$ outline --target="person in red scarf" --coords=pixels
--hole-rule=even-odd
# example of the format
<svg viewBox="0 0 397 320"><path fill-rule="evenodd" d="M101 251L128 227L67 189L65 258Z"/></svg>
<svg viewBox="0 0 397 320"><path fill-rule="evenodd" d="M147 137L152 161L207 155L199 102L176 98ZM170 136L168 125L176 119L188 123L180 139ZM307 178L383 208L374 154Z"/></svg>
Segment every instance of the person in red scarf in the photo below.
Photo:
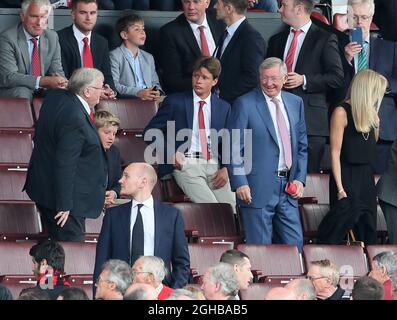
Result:
<svg viewBox="0 0 397 320"><path fill-rule="evenodd" d="M62 291L70 286L64 276L65 253L63 247L58 243L52 240L45 240L34 245L30 250L29 253L32 258L33 264L33 272L37 280L37 288L38 288L47 292L51 299L55 300Z"/></svg>

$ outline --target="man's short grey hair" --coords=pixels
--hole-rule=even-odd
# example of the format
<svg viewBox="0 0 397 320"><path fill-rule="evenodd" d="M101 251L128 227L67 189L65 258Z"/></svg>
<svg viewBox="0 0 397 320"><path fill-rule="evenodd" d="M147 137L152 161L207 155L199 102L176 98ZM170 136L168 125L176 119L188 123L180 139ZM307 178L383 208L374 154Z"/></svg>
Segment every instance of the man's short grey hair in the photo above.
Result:
<svg viewBox="0 0 397 320"><path fill-rule="evenodd" d="M220 283L222 288L221 291L226 296L232 297L236 296L240 287L236 274L234 270L233 266L227 263L221 262L208 269L209 277L210 275L211 282L215 283Z"/></svg>
<svg viewBox="0 0 397 320"><path fill-rule="evenodd" d="M30 5L33 3L40 7L46 7L46 5L49 9L49 15L51 12L51 8L52 8L51 4L49 0L24 0L21 5L22 13L25 14Z"/></svg>
<svg viewBox="0 0 397 320"><path fill-rule="evenodd" d="M265 69L270 69L276 66L279 66L280 70L281 76L283 76L287 75L288 71L287 67L284 61L279 58L275 57L269 57L262 62L259 68L259 70L260 72Z"/></svg>
<svg viewBox="0 0 397 320"><path fill-rule="evenodd" d="M104 80L103 74L100 70L93 68L80 68L75 70L69 80L68 85L68 90L72 93L81 95L84 89L91 86L95 86L95 82L99 80Z"/></svg>
<svg viewBox="0 0 397 320"><path fill-rule="evenodd" d="M161 283L165 277L166 273L166 270L164 262L162 259L156 256L143 256L138 259L142 259L142 263L141 267L144 272L152 273L156 281L157 282Z"/></svg>
<svg viewBox="0 0 397 320"><path fill-rule="evenodd" d="M185 296L191 298L192 300L196 300L196 298L193 292L190 291L185 289L176 289L165 299L168 300L176 300L181 296Z"/></svg>
<svg viewBox="0 0 397 320"><path fill-rule="evenodd" d="M113 282L116 286L116 290L123 295L127 289L132 283L133 280L131 267L124 261L116 259L112 259L107 261L103 266L102 271L108 270L108 281Z"/></svg>
<svg viewBox="0 0 397 320"><path fill-rule="evenodd" d="M286 288L290 289L295 295L295 296L299 297L304 294L306 294L308 300L316 300L316 293L315 288L311 280L307 279L295 279L286 285Z"/></svg>
<svg viewBox="0 0 397 320"><path fill-rule="evenodd" d="M374 14L375 10L375 7L374 0L348 0L348 6L359 5L365 5L369 6L371 14Z"/></svg>
<svg viewBox="0 0 397 320"><path fill-rule="evenodd" d="M373 262L378 268L385 267L387 275L391 278L394 278L394 280L397 280L397 252L395 251L385 251L378 254L373 257Z"/></svg>

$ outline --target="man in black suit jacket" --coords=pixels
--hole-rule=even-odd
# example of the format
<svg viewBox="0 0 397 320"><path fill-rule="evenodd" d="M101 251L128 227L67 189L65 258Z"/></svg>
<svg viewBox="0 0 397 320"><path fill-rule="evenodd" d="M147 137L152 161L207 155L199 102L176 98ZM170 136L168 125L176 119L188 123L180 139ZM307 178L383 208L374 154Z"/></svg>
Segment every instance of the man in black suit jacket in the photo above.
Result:
<svg viewBox="0 0 397 320"><path fill-rule="evenodd" d="M97 246L94 276L94 283L100 274L102 265L110 259L120 259L132 265L139 256L144 255L156 256L162 258L168 271L165 281L166 285L175 288L180 288L187 284L189 276L189 254L184 229L184 223L179 210L154 200L151 194L157 180L157 176L153 167L145 163L134 163L126 167L120 180L121 188L121 193L124 197L131 198L131 202L108 209L105 215ZM136 236L136 222L143 226L142 237L140 241ZM136 245L139 240L140 246Z"/></svg>
<svg viewBox="0 0 397 320"><path fill-rule="evenodd" d="M83 67L87 67L83 63L84 38L88 38L88 44L90 48L92 56L93 66L98 69L104 74L105 82L105 90L103 90L101 99L113 99L116 95L115 88L111 72L108 44L106 39L97 33L92 31L96 23L98 11L98 6L96 0L72 0L72 17L74 24L59 31L58 33L61 49L62 66L66 77L69 78L72 74L74 70Z"/></svg>
<svg viewBox="0 0 397 320"><path fill-rule="evenodd" d="M282 0L280 10L282 20L291 27L271 37L267 53L268 57L276 57L286 60L296 31L301 30L297 37L295 54L291 58L292 64L288 74L288 78L284 88L304 99L305 113L305 118L308 136L308 172L319 172L327 136L329 136L328 117L328 110L329 104L326 97L328 91L342 87L344 75L336 36L313 24L309 18L314 6L314 0Z"/></svg>
<svg viewBox="0 0 397 320"><path fill-rule="evenodd" d="M196 1L188 0L182 0L183 10L183 14L179 15L176 19L163 26L160 30L158 52L158 61L160 68L160 73L164 86L163 86L167 94L190 90L192 89L191 82L193 64L202 54L202 48L199 27L204 26L205 35L209 50L209 54L212 55L223 29L223 25L217 21L211 12L205 12L209 4L209 0L200 0Z"/></svg>
<svg viewBox="0 0 397 320"><path fill-rule="evenodd" d="M36 202L37 206L41 213L46 227L52 239L62 241L84 241L85 225L85 218L97 218L101 212L103 207L106 187L107 173L105 154L99 139L96 128L90 117L90 113L98 102L102 91L103 81L103 75L99 70L92 68L83 68L76 71L70 79L67 90L54 90L47 95L40 110L40 117L36 124L33 153L31 157L24 189L32 200Z"/></svg>
<svg viewBox="0 0 397 320"><path fill-rule="evenodd" d="M245 16L246 11L249 3L245 0L218 0L215 6L217 13L217 19L224 21L227 26L215 54L218 59L220 59L222 66L222 71L219 80L218 87L220 91L219 96L223 99L232 104L236 98L250 91L257 86L259 79L259 66L264 60L266 44L260 33L249 24Z"/></svg>

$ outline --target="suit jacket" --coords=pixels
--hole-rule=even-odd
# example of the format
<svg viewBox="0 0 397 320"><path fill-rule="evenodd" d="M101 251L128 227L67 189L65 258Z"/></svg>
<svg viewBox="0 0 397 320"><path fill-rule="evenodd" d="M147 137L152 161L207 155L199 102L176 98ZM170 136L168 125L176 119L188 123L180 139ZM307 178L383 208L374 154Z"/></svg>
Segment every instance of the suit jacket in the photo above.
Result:
<svg viewBox="0 0 397 320"><path fill-rule="evenodd" d="M127 49L123 44L110 52L110 59L112 75L117 92L122 95L133 96L137 96L137 92L141 90L141 88L137 88L131 58L128 56L131 54L129 49ZM140 65L144 81L147 88L151 88L154 86L161 90L161 88L155 68L154 60L152 55L142 50L139 50L138 58Z"/></svg>
<svg viewBox="0 0 397 320"><path fill-rule="evenodd" d="M379 113L380 121L380 138L389 141L394 141L397 137L397 43L381 39L375 36L370 36L370 43L369 68L381 74L387 78L389 83L391 92L384 97L381 104ZM355 74L354 61L350 64L345 60L345 65L346 83L345 92L347 92L348 87ZM346 36L345 45L350 41L348 36Z"/></svg>
<svg viewBox="0 0 397 320"><path fill-rule="evenodd" d="M31 65L26 37L24 33L22 23L7 30L0 35L0 96L3 90L18 87L26 87L34 91L37 77L30 74ZM48 29L43 32L39 42L39 49L41 64L41 75L50 75L54 73L58 73L64 75L61 62L61 53L57 33Z"/></svg>
<svg viewBox="0 0 397 320"><path fill-rule="evenodd" d="M379 180L377 184L377 192L378 198L385 202L397 207L397 141L396 139L392 145L390 155L388 159L387 169L383 174Z"/></svg>
<svg viewBox="0 0 397 320"><path fill-rule="evenodd" d="M67 78L69 79L75 69L81 68L81 58L77 41L73 32L73 27L72 25L57 32L58 33L61 49L62 64ZM92 32L90 45L94 67L100 70L104 75L104 83L109 85L114 91L115 89L110 66L110 62L108 44L107 40L103 37L95 32Z"/></svg>
<svg viewBox="0 0 397 320"><path fill-rule="evenodd" d="M107 170L105 154L95 127L77 96L65 90L52 90L44 100L36 126L34 141L34 148L31 157L24 189L32 200L46 208L57 211L65 211L70 210L70 214L81 217L96 218L100 215L104 202Z"/></svg>
<svg viewBox="0 0 397 320"><path fill-rule="evenodd" d="M267 103L261 89L257 88L237 99L233 105L227 126L229 130L240 129L240 140L233 140L231 152L232 158L228 167L232 191L243 185L248 185L251 190L252 202L248 205L237 198L237 202L241 207L264 208L270 201L275 187L274 178L278 169L279 153L279 148L275 129ZM292 165L288 181L298 180L305 184L307 167L307 136L304 115L304 106L301 98L288 92L282 92L282 99L289 119L292 154ZM249 149L244 140L244 129L252 129L252 156ZM297 208L298 202L288 195L288 201ZM245 159L241 162L238 158L248 152ZM252 169L250 170L250 161L252 161Z"/></svg>
<svg viewBox="0 0 397 320"><path fill-rule="evenodd" d="M303 90L302 86L289 91L299 96L303 99L305 108L305 116L307 128L307 134L317 136L329 136L328 119L328 104L326 98L327 91L339 88L343 86L344 75L340 55L338 49L338 44L336 36L317 26L312 24L306 36L299 53L295 68L296 73L306 76L306 90ZM273 36L269 41L269 47L267 53L267 57L277 57L283 59L284 52L290 29L289 27L283 31Z"/></svg>
<svg viewBox="0 0 397 320"><path fill-rule="evenodd" d="M162 258L168 271L169 271L164 282L169 286L175 288L180 288L187 284L190 270L190 264L188 248L184 232L184 223L179 210L154 200L155 237L154 255ZM122 205L108 209L104 218L96 249L96 256L94 276L94 281L98 278L103 264L110 259L119 259L130 263L130 256L131 252L130 248L131 234L130 229L131 221L130 223L132 201Z"/></svg>
<svg viewBox="0 0 397 320"><path fill-rule="evenodd" d="M158 53L158 57L157 61L160 67L160 74L164 88L167 94L184 91L192 89L192 68L195 62L201 55L201 51L191 28L183 13L174 20L166 24L160 29ZM207 20L216 44L223 30L223 24L215 19L214 15L207 11Z"/></svg>
<svg viewBox="0 0 397 320"><path fill-rule="evenodd" d="M179 130L188 129L193 129L194 108L193 101L193 91L192 91L169 95L163 102L157 113L145 128L145 141L152 142L153 140L146 136L146 132L150 129L160 129L165 134L174 134L171 132L167 132L167 121L175 121L175 133L177 134ZM211 129L217 130L218 132L226 127L227 118L230 112L230 106L227 102L220 99L213 93L211 96ZM170 163L170 157L175 154L178 148L187 141L189 137L184 137L184 141L173 140L174 146L165 146L164 155L165 163ZM160 177L162 177L172 172L174 168L172 164L159 164L158 166ZM221 140L219 136L218 143L218 154L221 155ZM164 141L169 142L164 135ZM185 147L189 148L190 144ZM210 145L214 146L214 142Z"/></svg>
<svg viewBox="0 0 397 320"><path fill-rule="evenodd" d="M397 7L397 0L375 0L375 8L374 21L380 29L384 39L392 41L397 41L397 21L396 17Z"/></svg>
<svg viewBox="0 0 397 320"><path fill-rule="evenodd" d="M112 190L116 192L118 198L119 196L120 198L120 185L118 181L119 181L122 175L122 173L120 153L116 146L112 145L106 152L107 165L108 169L108 177L107 190Z"/></svg>
<svg viewBox="0 0 397 320"><path fill-rule="evenodd" d="M256 87L259 82L259 66L264 60L266 49L266 43L258 31L252 27L246 18L237 29L224 51L221 57L222 70L220 76L218 86L220 93L220 97L232 104L235 99Z"/></svg>

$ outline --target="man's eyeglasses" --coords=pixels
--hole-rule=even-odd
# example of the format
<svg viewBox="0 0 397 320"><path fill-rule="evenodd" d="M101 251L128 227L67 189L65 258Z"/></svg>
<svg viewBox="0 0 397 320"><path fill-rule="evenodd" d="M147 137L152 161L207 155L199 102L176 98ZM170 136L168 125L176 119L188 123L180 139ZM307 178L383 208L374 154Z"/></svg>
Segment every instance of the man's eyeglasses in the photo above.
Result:
<svg viewBox="0 0 397 320"><path fill-rule="evenodd" d="M99 276L96 281L95 284L98 285L100 284L98 283L105 282L110 282L112 281L102 279L102 278L103 277Z"/></svg>
<svg viewBox="0 0 397 320"><path fill-rule="evenodd" d="M282 77L261 77L261 81L265 81L266 82L270 81L274 83L274 82L279 81L280 81L284 78Z"/></svg>
<svg viewBox="0 0 397 320"><path fill-rule="evenodd" d="M137 274L144 273L150 273L150 272L135 270L137 269L132 269L132 273L133 277Z"/></svg>
<svg viewBox="0 0 397 320"><path fill-rule="evenodd" d="M368 21L371 17L372 19L372 15L369 16L365 15L353 15L353 20L356 21L360 20L364 21Z"/></svg>
<svg viewBox="0 0 397 320"><path fill-rule="evenodd" d="M312 281L321 279L328 278L324 276L315 277L308 275L307 274L306 279L310 279L308 280Z"/></svg>

